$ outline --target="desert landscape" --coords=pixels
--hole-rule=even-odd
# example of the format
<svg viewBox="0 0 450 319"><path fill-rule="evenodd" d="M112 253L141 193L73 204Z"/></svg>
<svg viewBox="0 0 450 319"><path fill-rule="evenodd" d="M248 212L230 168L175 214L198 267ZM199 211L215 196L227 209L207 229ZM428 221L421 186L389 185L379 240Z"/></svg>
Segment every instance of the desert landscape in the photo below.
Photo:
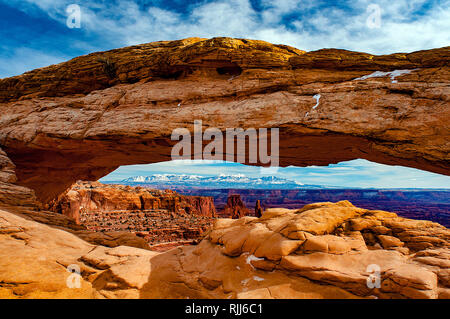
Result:
<svg viewBox="0 0 450 319"><path fill-rule="evenodd" d="M303 298L332 299L376 298L450 299L450 239L448 201L422 207L419 213L409 195L396 193L394 213L385 209L386 201L363 202L358 192L310 191L304 199L289 191L273 191L277 200L253 190L221 193L215 197L198 191L161 190L137 186L102 184L98 180L123 165L157 163L171 160L172 132L181 127L192 131L194 121L201 120L204 126L225 131L228 127L251 128L280 128L279 166L326 165L359 158L383 164L411 167L450 176L450 146L449 139L450 47L385 55L376 55L337 49L324 49L308 52L291 47L257 40L217 37L155 42L81 56L65 62L0 80L0 298L40 298L299 299ZM266 165L245 158L245 164ZM226 153L225 149L216 151L220 156ZM412 205L401 210L406 201Z"/></svg>

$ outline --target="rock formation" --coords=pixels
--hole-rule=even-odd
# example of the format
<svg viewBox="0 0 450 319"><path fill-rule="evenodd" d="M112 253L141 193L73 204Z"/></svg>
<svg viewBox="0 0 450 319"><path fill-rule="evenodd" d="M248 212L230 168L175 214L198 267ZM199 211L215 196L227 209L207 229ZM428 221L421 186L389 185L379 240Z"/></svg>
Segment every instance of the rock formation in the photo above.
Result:
<svg viewBox="0 0 450 319"><path fill-rule="evenodd" d="M257 200L255 206L255 217L260 218L262 216L263 210L261 206L260 200Z"/></svg>
<svg viewBox="0 0 450 319"><path fill-rule="evenodd" d="M178 41L158 42L88 55L0 81L0 297L15 298L385 298L450 298L449 271L449 229L432 222L405 219L389 212L357 208L348 202L311 204L299 209L269 209L260 218L218 219L199 245L179 247L166 252L152 252L144 239L128 232L92 232L65 215L43 210L45 206L78 180L97 180L121 165L151 163L169 160L172 148L171 133L176 127L192 129L193 120L202 120L205 127L230 128L280 128L280 165L324 165L357 158L362 158L381 163L409 166L450 175L449 112L449 47L412 53L381 56L331 49L306 53L291 47L250 40L222 38L206 39L192 38ZM158 202L134 196L135 204L145 208ZM366 284L379 278L379 289ZM374 71L385 71L385 76L371 77ZM61 209L77 217L69 207L62 204ZM199 203L187 202L189 208Z"/></svg>
<svg viewBox="0 0 450 319"><path fill-rule="evenodd" d="M81 214L84 214L84 219L88 218L88 215L99 214L109 211L130 211L159 210L166 210L177 215L181 213L190 215L210 217L215 217L216 213L214 203L212 197L194 196L184 196L170 190L163 191L141 187L135 187L119 185L110 185L97 182L87 182L79 181L50 204L50 210L65 215L74 219L80 224Z"/></svg>
<svg viewBox="0 0 450 319"><path fill-rule="evenodd" d="M34 191L28 188L16 185L17 179L15 171L15 166L2 149L0 147L0 207L5 206L21 207L34 208L39 208L39 204L34 193Z"/></svg>
<svg viewBox="0 0 450 319"><path fill-rule="evenodd" d="M297 210L277 209L266 210L261 218L249 217L238 219L218 219L208 236L197 246L185 246L161 253L123 246L111 248L89 244L69 233L27 220L5 211L0 211L0 297L23 298L187 298L427 298L450 298L450 230L433 222L404 219L388 212L359 209L348 202L311 204ZM67 283L72 276L65 268L80 269L79 289L68 288Z"/></svg>
<svg viewBox="0 0 450 319"><path fill-rule="evenodd" d="M230 192L241 195L242 200L247 207L254 206L255 202L259 200L264 203L264 208L287 208L292 209L313 203L327 201L336 202L344 200L348 200L356 206L368 209L373 209L389 211L397 213L399 216L411 219L430 220L450 228L450 190L410 189L391 189L281 189L216 189L212 192L210 188L182 188L183 194L194 196L207 196L214 195L214 202L217 210L221 211L226 204Z"/></svg>
<svg viewBox="0 0 450 319"><path fill-rule="evenodd" d="M78 224L82 225L92 232L129 232L135 234L144 239L153 247L162 243L171 248L179 244L191 243L201 239L212 224L216 214L213 197L189 196L184 196L170 190L163 191L141 187L135 187L120 185L109 185L96 182L87 182L79 181L50 204L49 209L57 213L73 218Z"/></svg>
<svg viewBox="0 0 450 319"><path fill-rule="evenodd" d="M224 208L224 211L222 215L224 217L228 217L234 219L238 219L243 217L249 215L249 211L245 205L242 201L240 195L238 194L233 194L228 196L227 203Z"/></svg>
<svg viewBox="0 0 450 319"><path fill-rule="evenodd" d="M129 232L120 231L108 232L96 232L87 230L86 227L77 224L73 218L53 212L42 210L42 204L37 200L33 190L25 187L16 185L15 183L17 179L14 170L15 166L9 159L4 152L0 148L0 208L23 218L45 224L74 234L88 242L105 246L112 247L123 245L147 249L150 248L144 239L140 238Z"/></svg>
<svg viewBox="0 0 450 319"><path fill-rule="evenodd" d="M174 142L170 137L174 128L186 128L193 132L193 120L202 120L204 127L230 128L280 128L280 165L321 165L359 158L381 163L408 166L450 175L450 148L448 132L449 106L449 68L450 48L378 56L342 50L326 49L306 53L291 47L250 40L223 38L203 39L191 38L184 40L152 43L82 56L67 62L36 70L14 77L0 80L0 146L14 164L18 184L33 189L41 201L48 202L79 180L96 180L122 165L151 163L169 160ZM377 71L388 72L409 69L395 78L395 73L377 77L367 77Z"/></svg>

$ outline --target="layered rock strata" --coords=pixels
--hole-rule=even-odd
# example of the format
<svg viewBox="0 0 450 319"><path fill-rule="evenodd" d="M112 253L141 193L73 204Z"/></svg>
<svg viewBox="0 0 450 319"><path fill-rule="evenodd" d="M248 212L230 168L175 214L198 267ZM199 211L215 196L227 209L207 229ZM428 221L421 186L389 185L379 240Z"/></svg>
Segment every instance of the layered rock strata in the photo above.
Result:
<svg viewBox="0 0 450 319"><path fill-rule="evenodd" d="M173 144L171 133L178 128L188 128L192 133L194 120L202 120L204 127L229 128L280 128L280 165L321 165L359 158L381 163L408 166L450 175L449 111L450 48L379 56L342 50L328 49L308 53L286 46L251 40L223 38L205 39L192 38L178 41L159 42L92 54L0 81L0 296L10 298L380 298L449 298L449 229L433 222L404 219L392 213L356 208L348 202L311 204L295 210L273 209L265 211L261 218L219 219L198 246L180 247L161 253L124 245L149 248L144 239L127 232L102 233L87 230L65 215L43 211L41 207L57 197L77 180L97 180L121 165L151 163L170 160ZM73 270L79 270L81 277L73 277Z"/></svg>
<svg viewBox="0 0 450 319"><path fill-rule="evenodd" d="M234 219L238 219L243 217L249 215L249 211L248 209L243 202L239 194L233 194L228 196L227 202L224 208L222 215L222 217L228 217Z"/></svg>
<svg viewBox="0 0 450 319"><path fill-rule="evenodd" d="M101 215L101 213L111 211L134 211L157 210L165 210L173 213L173 217L179 214L184 214L209 217L215 217L216 213L214 203L212 197L190 196L184 196L170 190L163 191L141 187L135 187L120 185L113 185L103 184L99 182L88 182L78 181L69 189L52 202L48 207L53 211L65 215L74 219L79 223L82 218L87 222L90 215Z"/></svg>
<svg viewBox="0 0 450 319"><path fill-rule="evenodd" d="M323 165L359 158L381 163L408 166L450 175L449 112L449 47L423 51L378 56L343 50L325 49L307 53L291 47L253 40L222 38L205 39L191 38L186 40L157 42L82 56L67 62L36 70L14 77L0 80L0 145L15 165L18 184L33 189L41 201L48 202L64 191L77 180L96 180L122 165L151 163L170 160L172 147L176 142L170 139L173 129L186 128L193 132L193 120L202 120L204 127L215 127L223 131L227 128L280 128L280 165Z"/></svg>
<svg viewBox="0 0 450 319"><path fill-rule="evenodd" d="M170 190L163 191L141 187L135 187L119 185L110 185L97 182L85 182L79 181L50 204L49 209L57 213L73 218L78 224L82 225L92 232L129 232L143 238L152 246L164 243L171 243L170 248L176 245L199 241L212 224L216 214L213 197L184 196Z"/></svg>

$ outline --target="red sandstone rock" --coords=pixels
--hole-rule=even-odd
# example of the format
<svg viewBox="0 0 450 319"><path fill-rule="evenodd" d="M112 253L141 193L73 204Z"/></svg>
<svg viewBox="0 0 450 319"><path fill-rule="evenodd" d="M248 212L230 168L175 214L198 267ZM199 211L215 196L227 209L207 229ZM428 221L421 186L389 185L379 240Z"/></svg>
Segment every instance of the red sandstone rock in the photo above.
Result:
<svg viewBox="0 0 450 319"><path fill-rule="evenodd" d="M281 165L326 164L356 158L364 158L383 163L411 166L450 175L448 133L449 107L449 48L383 56L375 56L339 50L323 50L308 53L284 46L257 41L231 39L189 40L161 42L95 54L0 81L0 144L4 152L0 152L0 203L9 206L0 212L0 298L84 298L348 298L377 296L381 298L448 298L450 289L448 272L449 248L449 230L435 223L399 218L396 214L357 208L348 202L311 204L297 210L275 209L265 211L262 218L220 219L198 246L173 249L163 254L122 246L110 248L89 244L65 230L78 226L68 216L35 210L33 189L42 201L50 201L79 178L97 179L121 165L168 160L171 148L170 132L201 115L205 125L217 127L281 127ZM417 68L394 83L387 78L355 79L379 69L389 71L401 68ZM76 263L82 270L82 289L69 289L66 284L67 266ZM382 270L382 288L374 290L367 286L369 264L378 264ZM136 201L119 204L144 207L158 202L135 196ZM100 245L106 238L91 238L82 228L79 235ZM320 105L313 111L314 95L321 93ZM177 231L173 225L164 225L166 230ZM110 245L117 245L112 236Z"/></svg>
<svg viewBox="0 0 450 319"><path fill-rule="evenodd" d="M108 185L97 182L83 182L79 181L50 204L50 209L56 212L75 219L77 223L87 228L90 232L80 237L91 242L101 242L95 237L98 232L116 235L114 242L126 242L134 247L139 247L134 242L138 242L138 238L125 240L119 233L136 233L151 245L166 243L170 247L188 241L200 240L211 226L216 213L212 197L190 196L184 196L170 190L163 191L141 187L135 187L120 185ZM111 246L108 240L103 236L103 245Z"/></svg>
<svg viewBox="0 0 450 319"><path fill-rule="evenodd" d="M98 213L110 211L124 211L165 210L175 213L174 217L181 213L196 216L215 217L216 212L212 197L190 196L183 196L173 191L167 190L163 191L141 187L135 187L120 185L108 185L97 182L83 182L79 181L50 204L50 210L57 212L75 219L79 224L82 213Z"/></svg>
<svg viewBox="0 0 450 319"><path fill-rule="evenodd" d="M449 229L433 222L403 219L392 213L358 208L346 201L336 203L315 203L296 210L280 209L267 209L261 218L245 217L238 220L219 219L198 246L183 246L161 253L125 246L111 248L89 244L69 233L15 215L0 208L0 298L240 298L373 298L410 298L445 299L449 297L450 285L448 271L450 256ZM81 271L81 289L68 289L66 279L69 275L65 268L70 265L77 265ZM370 276L369 265L377 265L380 269L380 289L366 285ZM172 244L155 245L160 252L170 248Z"/></svg>
<svg viewBox="0 0 450 319"><path fill-rule="evenodd" d="M262 216L263 210L261 206L260 200L257 200L255 206L255 217L259 217L258 218Z"/></svg>
<svg viewBox="0 0 450 319"><path fill-rule="evenodd" d="M233 219L238 219L243 217L249 215L249 211L245 205L242 201L240 195L236 194L232 195L229 195L226 206L225 205L224 212L224 216L228 216L232 218Z"/></svg>

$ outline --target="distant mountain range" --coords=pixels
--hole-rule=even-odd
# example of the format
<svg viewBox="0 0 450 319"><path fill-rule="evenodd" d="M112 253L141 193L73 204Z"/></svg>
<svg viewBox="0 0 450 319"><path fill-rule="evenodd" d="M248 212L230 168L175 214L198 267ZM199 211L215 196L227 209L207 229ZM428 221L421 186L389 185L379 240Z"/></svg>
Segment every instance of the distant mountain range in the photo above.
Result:
<svg viewBox="0 0 450 319"><path fill-rule="evenodd" d="M150 185L157 188L166 187L186 187L199 188L222 189L308 189L322 189L326 187L318 185L306 185L296 181L274 176L253 177L249 177L243 174L235 174L233 175L221 174L217 176L209 176L178 174L156 174L148 176L138 176L127 178L119 183L132 186L145 185Z"/></svg>

